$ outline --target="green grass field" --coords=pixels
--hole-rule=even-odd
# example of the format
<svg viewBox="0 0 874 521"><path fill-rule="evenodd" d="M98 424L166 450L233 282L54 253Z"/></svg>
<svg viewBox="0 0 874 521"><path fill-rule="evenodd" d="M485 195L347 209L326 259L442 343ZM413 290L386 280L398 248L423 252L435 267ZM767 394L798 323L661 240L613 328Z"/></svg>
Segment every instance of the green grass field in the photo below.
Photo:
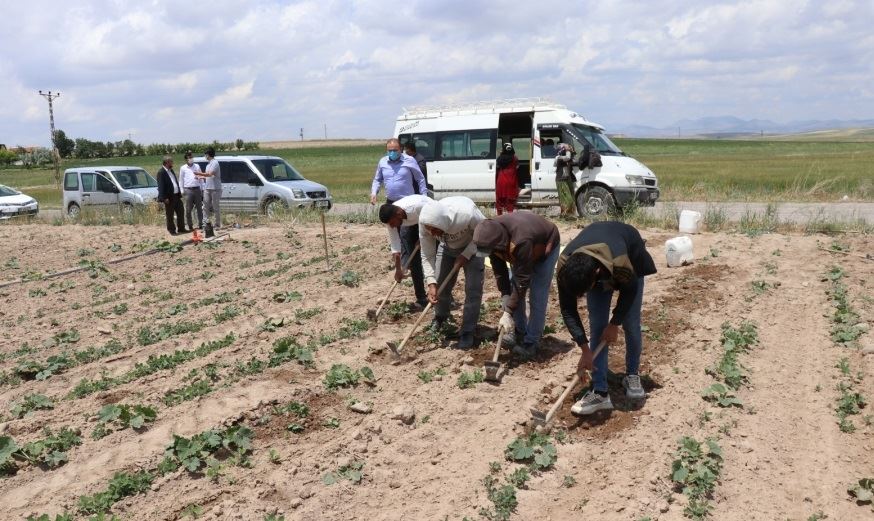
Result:
<svg viewBox="0 0 874 521"><path fill-rule="evenodd" d="M637 158L652 169L659 178L664 201L695 200L718 201L829 201L846 195L855 200L874 200L874 142L802 141L784 141L615 139L616 143L627 153ZM259 153L281 156L293 164L306 178L327 185L338 202L363 202L367 200L372 175L383 148L378 146L321 147L268 150ZM52 170L2 169L0 173L0 183L12 186L37 198L44 207L60 207L61 191L55 187ZM92 165L137 165L155 173L161 164L158 155L89 161L66 160L61 168Z"/></svg>

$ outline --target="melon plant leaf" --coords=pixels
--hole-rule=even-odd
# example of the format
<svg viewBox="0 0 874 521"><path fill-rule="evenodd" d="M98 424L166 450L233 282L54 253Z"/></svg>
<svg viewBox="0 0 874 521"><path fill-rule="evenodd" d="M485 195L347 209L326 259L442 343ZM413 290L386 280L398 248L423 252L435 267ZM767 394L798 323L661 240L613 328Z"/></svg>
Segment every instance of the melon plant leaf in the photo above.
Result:
<svg viewBox="0 0 874 521"><path fill-rule="evenodd" d="M336 478L333 473L329 473L331 472L325 474L322 478L322 482L326 485L332 485L336 483Z"/></svg>
<svg viewBox="0 0 874 521"><path fill-rule="evenodd" d="M99 416L99 422L104 423L108 422L113 421L119 417L121 413L121 408L117 405L113 404L109 404L100 409Z"/></svg>

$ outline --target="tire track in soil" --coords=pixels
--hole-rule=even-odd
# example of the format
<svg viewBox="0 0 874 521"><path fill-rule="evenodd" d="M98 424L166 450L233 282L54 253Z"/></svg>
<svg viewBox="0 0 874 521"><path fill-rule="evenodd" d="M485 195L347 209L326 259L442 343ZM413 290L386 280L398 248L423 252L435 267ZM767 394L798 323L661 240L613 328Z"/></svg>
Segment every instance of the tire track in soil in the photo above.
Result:
<svg viewBox="0 0 874 521"><path fill-rule="evenodd" d="M806 519L820 509L832 519L861 519L862 509L847 500L846 487L860 477L870 475L870 452L862 445L871 439L871 431L843 434L838 428L834 411L838 372L834 367L839 358L850 353L831 342L829 316L833 309L826 291L829 284L820 280L831 262L826 253L819 254L816 262L809 262L809 252L816 250L816 238L802 237L782 245L784 252L776 261L780 286L754 298L748 314L764 318L758 322L760 343L740 360L749 370L749 385L738 393L745 405L745 411L755 407L755 414L733 414L738 423L722 443L726 459L713 518L731 520ZM772 251L763 244L762 251ZM790 281L783 275L792 273Z"/></svg>

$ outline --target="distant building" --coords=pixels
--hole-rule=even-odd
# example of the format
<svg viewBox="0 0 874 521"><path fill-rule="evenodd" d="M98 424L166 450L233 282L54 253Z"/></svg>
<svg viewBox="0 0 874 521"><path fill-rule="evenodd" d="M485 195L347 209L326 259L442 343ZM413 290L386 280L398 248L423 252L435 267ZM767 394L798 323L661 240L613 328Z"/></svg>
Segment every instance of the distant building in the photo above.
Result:
<svg viewBox="0 0 874 521"><path fill-rule="evenodd" d="M7 148L5 144L0 143L0 150L7 150Z"/></svg>

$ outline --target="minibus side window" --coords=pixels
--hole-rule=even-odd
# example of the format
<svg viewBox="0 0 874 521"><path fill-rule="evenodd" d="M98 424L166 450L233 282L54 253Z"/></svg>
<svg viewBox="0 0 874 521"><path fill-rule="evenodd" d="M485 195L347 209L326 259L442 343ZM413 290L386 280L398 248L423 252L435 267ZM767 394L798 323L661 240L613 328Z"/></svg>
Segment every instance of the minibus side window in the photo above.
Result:
<svg viewBox="0 0 874 521"><path fill-rule="evenodd" d="M465 160L495 158L497 131L490 129L481 130L438 132L439 154L439 160Z"/></svg>

